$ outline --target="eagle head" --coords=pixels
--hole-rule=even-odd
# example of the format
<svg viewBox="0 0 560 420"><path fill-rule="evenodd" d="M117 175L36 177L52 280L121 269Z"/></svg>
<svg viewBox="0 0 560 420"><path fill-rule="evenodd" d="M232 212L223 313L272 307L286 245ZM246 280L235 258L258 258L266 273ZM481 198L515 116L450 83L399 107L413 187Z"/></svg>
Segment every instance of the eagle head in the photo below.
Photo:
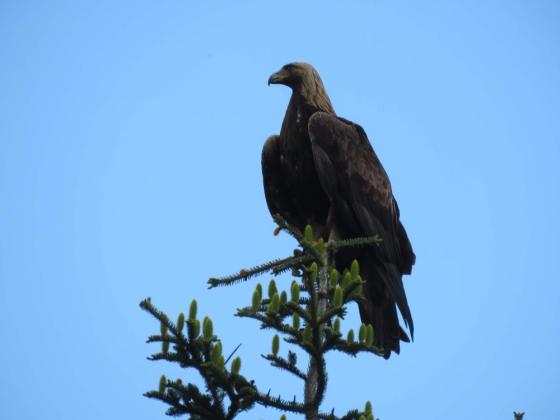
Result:
<svg viewBox="0 0 560 420"><path fill-rule="evenodd" d="M310 64L298 62L294 62L285 65L278 71L270 76L268 80L268 84L282 84L294 89L296 89L307 82L313 82L315 78L321 80L316 70Z"/></svg>
<svg viewBox="0 0 560 420"><path fill-rule="evenodd" d="M313 66L307 63L299 62L294 62L285 65L278 71L272 74L268 80L268 85L273 84L281 84L290 87L292 91L302 97L311 104L323 111L330 112L334 112L331 104L319 74Z"/></svg>

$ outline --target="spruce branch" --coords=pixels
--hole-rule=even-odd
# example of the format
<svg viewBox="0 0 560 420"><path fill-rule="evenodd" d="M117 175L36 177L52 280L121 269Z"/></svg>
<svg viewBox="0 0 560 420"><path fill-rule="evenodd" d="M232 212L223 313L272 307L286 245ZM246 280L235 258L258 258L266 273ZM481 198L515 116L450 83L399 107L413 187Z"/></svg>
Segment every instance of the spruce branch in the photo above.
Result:
<svg viewBox="0 0 560 420"><path fill-rule="evenodd" d="M301 231L295 227L291 225L279 214L272 215L274 221L277 225L279 230L284 231L293 237L299 243L301 243L303 239L303 235Z"/></svg>
<svg viewBox="0 0 560 420"><path fill-rule="evenodd" d="M194 384L188 384L185 388L180 381L161 381L159 391L151 391L145 394L148 398L156 398L170 405L169 415L191 414L193 418L216 419L233 419L239 412L250 408L254 403L255 390L250 381L239 374L239 365L234 372L227 370L222 352L222 344L213 333L212 323L208 317L204 321L203 335L194 334L194 326L198 320L190 318L187 322L187 327L189 331L189 338L185 337L179 328L167 316L152 305L150 300L146 299L139 305L162 323L162 332L170 331L171 337L165 334L151 336L148 342L155 342L160 341L164 343L173 342L174 346L173 351L163 351L152 355L148 358L155 361L160 360L177 363L184 368L193 368L203 377L208 393L202 393ZM229 401L229 408L225 408L226 396ZM191 310L191 315L195 315L196 311Z"/></svg>
<svg viewBox="0 0 560 420"><path fill-rule="evenodd" d="M314 327L312 337L314 346L318 351L311 354L308 370L307 378L304 391L305 401L309 403L310 407L306 413L306 419L311 420L317 420L318 418L320 405L324 397L326 386L327 378L324 354L321 350L323 346L323 325L326 321L320 322L327 309L328 300L327 296L329 284L329 259L322 244L318 243L315 250L319 257L312 265L308 277L306 278L310 295L310 310L313 316L311 325Z"/></svg>
<svg viewBox="0 0 560 420"><path fill-rule="evenodd" d="M276 397L270 397L270 391L266 393L257 393L256 398L256 402L266 407L270 406L282 411L285 411L297 413L304 413L307 407L302 403L295 401L295 399L292 401L283 400L280 396Z"/></svg>
<svg viewBox="0 0 560 420"><path fill-rule="evenodd" d="M250 306L238 308L235 316L257 320L261 329L270 329L276 332L272 342L272 353L261 356L277 369L292 374L303 381L303 401L287 400L280 395L271 397L271 391L262 392L255 382L240 374L241 358L237 357L228 365L238 346L225 359L222 350L222 342L214 332L212 321L208 316L201 320L197 319L197 302L193 299L187 317L181 312L175 323L147 299L140 303L141 307L159 321L161 333L148 336L148 343L161 343L161 350L149 356L149 360L156 361L162 360L195 370L204 379L205 391L190 383L184 385L180 379L172 381L162 377L158 391L149 391L145 395L163 402L169 406L166 414L175 416L190 415L190 419L232 419L257 404L287 412L304 415L307 420L373 419L371 404L363 411L351 410L340 417L333 410L329 413L321 411L328 380L325 355L332 350L354 356L361 352L382 356L385 352L373 345L374 330L370 325L360 325L358 338L351 329L345 339L340 331L341 323L347 313L346 306L363 298L362 285L358 263L354 263L340 274L335 268L334 259L337 251L344 248L378 245L381 240L378 236L326 242L320 238L316 239L309 225L302 234L278 215L275 219L279 230L284 230L298 241L299 246L290 257L271 261L223 278L213 278L208 281L210 289L220 286L228 286L268 272L275 275L290 270L294 279L284 291L272 280L265 291L259 282L254 289ZM286 358L280 354L280 334L286 344L298 346L308 356L307 369L298 368L296 354L289 350Z"/></svg>
<svg viewBox="0 0 560 420"><path fill-rule="evenodd" d="M328 249L332 252L336 252L341 249L350 247L353 248L365 247L374 245L378 246L382 243L382 239L379 235L375 235L370 237L360 237L342 240L333 240L329 241L327 245Z"/></svg>
<svg viewBox="0 0 560 420"><path fill-rule="evenodd" d="M285 370L299 378L305 381L307 377L305 373L304 373L299 369L295 365L295 364L290 362L290 361L278 356L273 355L261 355L264 359L270 361L272 366Z"/></svg>
<svg viewBox="0 0 560 420"><path fill-rule="evenodd" d="M253 277L263 274L267 272L272 272L275 276L285 271L298 266L310 260L309 256L300 255L273 260L264 264L253 267L249 269L241 269L239 273L220 278L212 278L208 279L209 289L221 286L227 286L232 285L238 282L246 281Z"/></svg>

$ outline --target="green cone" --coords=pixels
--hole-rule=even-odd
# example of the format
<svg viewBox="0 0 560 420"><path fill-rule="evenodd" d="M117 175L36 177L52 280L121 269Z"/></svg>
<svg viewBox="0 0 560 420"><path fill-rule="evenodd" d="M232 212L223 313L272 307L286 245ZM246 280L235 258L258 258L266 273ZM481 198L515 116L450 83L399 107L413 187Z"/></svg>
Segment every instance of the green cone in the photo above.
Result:
<svg viewBox="0 0 560 420"><path fill-rule="evenodd" d="M318 271L318 267L315 261L311 265L310 269L311 271L311 281L316 283Z"/></svg>
<svg viewBox="0 0 560 420"><path fill-rule="evenodd" d="M341 286L337 286L334 292L333 301L333 305L337 308L341 307L343 300L343 293L341 288L339 287Z"/></svg>
<svg viewBox="0 0 560 420"><path fill-rule="evenodd" d="M269 284L268 289L268 297L271 299L276 292L277 294L277 288L274 279L272 279Z"/></svg>
<svg viewBox="0 0 560 420"><path fill-rule="evenodd" d="M347 339L348 344L353 344L354 342L354 333L353 329L348 330Z"/></svg>
<svg viewBox="0 0 560 420"><path fill-rule="evenodd" d="M165 375L161 375L159 382L159 388L158 388L160 393L164 393L166 385L167 385L167 379Z"/></svg>
<svg viewBox="0 0 560 420"><path fill-rule="evenodd" d="M359 264L357 260L353 260L353 261L351 265L351 279L354 280L359 276Z"/></svg>
<svg viewBox="0 0 560 420"><path fill-rule="evenodd" d="M277 292L273 294L270 304L268 306L267 312L271 315L275 314L278 312L280 304L280 299Z"/></svg>
<svg viewBox="0 0 560 420"><path fill-rule="evenodd" d="M210 318L209 317L205 317L203 321L203 335L206 340L211 340L213 336L213 324Z"/></svg>
<svg viewBox="0 0 560 420"><path fill-rule="evenodd" d="M231 372L234 374L238 374L240 370L241 366L241 360L239 356L232 361L231 370Z"/></svg>
<svg viewBox="0 0 560 420"><path fill-rule="evenodd" d="M324 238L320 238L317 242L316 247L315 247L318 252L322 254L325 250L325 243L323 239Z"/></svg>
<svg viewBox="0 0 560 420"><path fill-rule="evenodd" d="M259 292L258 288L253 292L252 299L252 309L253 311L257 311L260 307L261 303L261 295Z"/></svg>
<svg viewBox="0 0 560 420"><path fill-rule="evenodd" d="M275 357L278 353L280 344L279 337L278 335L274 335L272 342L272 353Z"/></svg>
<svg viewBox="0 0 560 420"><path fill-rule="evenodd" d="M219 365L220 357L221 355L222 357L222 345L220 341L218 341L213 348L211 354L211 358L212 362L218 365Z"/></svg>
<svg viewBox="0 0 560 420"><path fill-rule="evenodd" d="M292 281L291 288L291 301L297 304L299 301L300 292L300 288L299 284L295 281Z"/></svg>
<svg viewBox="0 0 560 420"><path fill-rule="evenodd" d="M366 328L366 345L368 346L372 346L374 337L374 333L373 326L370 324L368 324Z"/></svg>
<svg viewBox="0 0 560 420"><path fill-rule="evenodd" d="M342 279L341 284L341 286L344 290L351 282L351 273L347 271L346 271Z"/></svg>
<svg viewBox="0 0 560 420"><path fill-rule="evenodd" d="M355 281L360 282L355 290L354 294L359 297L363 297L363 281L359 275Z"/></svg>
<svg viewBox="0 0 560 420"><path fill-rule="evenodd" d="M189 338L193 339L197 338L199 336L200 332L200 320L196 319L197 320L192 321L193 329L193 336Z"/></svg>
<svg viewBox="0 0 560 420"><path fill-rule="evenodd" d="M313 234L312 229L310 225L306 225L305 229L304 230L304 240L310 242L313 240Z"/></svg>
<svg viewBox="0 0 560 420"><path fill-rule="evenodd" d="M340 331L340 319L338 316L335 320L333 328L335 332L339 333Z"/></svg>
<svg viewBox="0 0 560 420"><path fill-rule="evenodd" d="M185 324L185 317L183 313L180 313L177 320L177 330L181 333L183 329Z"/></svg>
<svg viewBox="0 0 560 420"><path fill-rule="evenodd" d="M334 288L337 286L339 279L339 273L336 269L332 269L330 275L330 285L333 289Z"/></svg>
<svg viewBox="0 0 560 420"><path fill-rule="evenodd" d="M300 317L298 313L294 312L293 317L293 322L292 324L294 329L299 329L300 327Z"/></svg>
<svg viewBox="0 0 560 420"><path fill-rule="evenodd" d="M366 325L362 323L359 330L359 339L360 343L364 343L366 340Z"/></svg>
<svg viewBox="0 0 560 420"><path fill-rule="evenodd" d="M190 306L189 313L189 320L193 320L196 319L197 313L197 303L196 299L193 299Z"/></svg>

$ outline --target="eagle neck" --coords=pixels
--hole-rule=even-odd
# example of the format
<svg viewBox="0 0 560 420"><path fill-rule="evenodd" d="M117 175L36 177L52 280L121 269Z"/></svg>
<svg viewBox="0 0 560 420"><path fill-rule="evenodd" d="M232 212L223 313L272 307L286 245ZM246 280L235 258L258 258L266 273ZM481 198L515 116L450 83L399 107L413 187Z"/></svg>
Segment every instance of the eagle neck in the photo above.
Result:
<svg viewBox="0 0 560 420"><path fill-rule="evenodd" d="M292 99L294 103L306 108L311 108L320 111L334 114L334 110L329 97L322 86L314 86L311 88L303 85L297 90L293 90Z"/></svg>

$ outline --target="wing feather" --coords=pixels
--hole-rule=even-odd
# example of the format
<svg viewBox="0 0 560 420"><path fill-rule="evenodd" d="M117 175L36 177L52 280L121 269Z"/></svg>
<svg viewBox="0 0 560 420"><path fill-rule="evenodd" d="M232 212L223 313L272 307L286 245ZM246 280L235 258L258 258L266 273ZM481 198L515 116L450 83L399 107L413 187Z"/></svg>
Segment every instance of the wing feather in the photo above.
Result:
<svg viewBox="0 0 560 420"><path fill-rule="evenodd" d="M375 257L388 275L381 276L398 307L413 335L413 323L401 278L403 273L409 273L414 260L414 255L407 236L399 220L399 211L392 193L390 182L364 131L359 125L325 112L317 112L310 118L308 127L316 170L319 180L337 215L337 228L345 233L346 237L380 235L383 241Z"/></svg>
<svg viewBox="0 0 560 420"><path fill-rule="evenodd" d="M294 208L292 199L283 181L281 163L281 156L278 145L279 139L279 135L272 135L266 141L263 147L261 161L263 179L263 183L266 201L271 215L279 214L291 224L295 226L300 226L302 222L298 216L297 209Z"/></svg>

